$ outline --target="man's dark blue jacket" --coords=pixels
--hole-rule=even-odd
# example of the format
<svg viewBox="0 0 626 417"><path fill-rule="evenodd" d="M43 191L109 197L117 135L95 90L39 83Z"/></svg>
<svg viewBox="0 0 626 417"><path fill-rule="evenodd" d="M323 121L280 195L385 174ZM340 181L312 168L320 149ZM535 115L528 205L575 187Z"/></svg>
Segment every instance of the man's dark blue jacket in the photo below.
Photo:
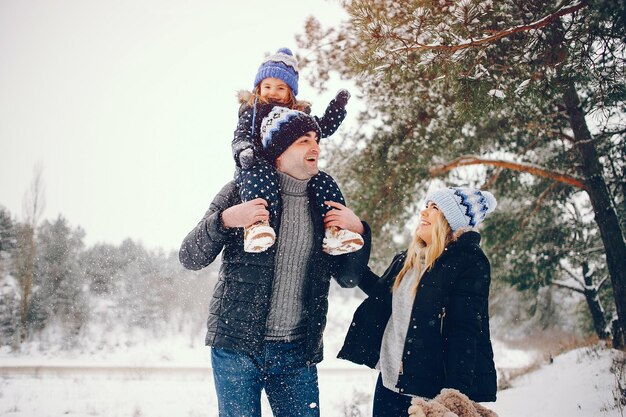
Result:
<svg viewBox="0 0 626 417"><path fill-rule="evenodd" d="M204 217L183 241L179 253L180 262L186 269L199 270L211 264L223 249L222 264L211 302L207 326L206 345L246 352L260 352L263 347L266 331L266 322L270 306L277 244L262 253L248 253L243 251L243 228L225 229L221 220L222 211L241 202L235 183L227 183L214 199ZM322 333L325 327L328 307L328 294L331 276L343 287L355 287L366 269L371 247L371 233L368 225L364 222L365 232L363 236L366 245L360 250L350 254L334 256L323 253L321 249L324 232L322 216L311 203L316 199L309 194L309 206L312 212L315 249L308 263L304 304L307 323L306 346L303 364L312 365L321 361L323 357ZM275 232L280 235L280 222Z"/></svg>

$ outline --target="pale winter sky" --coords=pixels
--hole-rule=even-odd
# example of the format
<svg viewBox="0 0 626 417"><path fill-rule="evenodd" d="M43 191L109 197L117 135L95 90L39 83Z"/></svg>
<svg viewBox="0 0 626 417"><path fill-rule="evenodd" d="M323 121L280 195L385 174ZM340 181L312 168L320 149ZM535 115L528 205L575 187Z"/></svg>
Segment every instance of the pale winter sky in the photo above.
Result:
<svg viewBox="0 0 626 417"><path fill-rule="evenodd" d="M325 26L338 24L345 14L337 2L319 0L229 1L107 0L2 0L0 4L0 201L16 218L23 218L22 201L37 163L42 163L46 202L43 218L52 219L61 214L74 226L82 226L86 232L86 243L107 242L116 244L129 237L140 241L149 248L175 249L204 213L215 193L232 177L234 166L229 146L237 119L236 89L250 89L257 69L264 56L283 46L296 50L294 35L302 32L306 16L315 15ZM320 114L335 91L318 96L304 80L302 72L299 98L314 101L313 114Z"/></svg>

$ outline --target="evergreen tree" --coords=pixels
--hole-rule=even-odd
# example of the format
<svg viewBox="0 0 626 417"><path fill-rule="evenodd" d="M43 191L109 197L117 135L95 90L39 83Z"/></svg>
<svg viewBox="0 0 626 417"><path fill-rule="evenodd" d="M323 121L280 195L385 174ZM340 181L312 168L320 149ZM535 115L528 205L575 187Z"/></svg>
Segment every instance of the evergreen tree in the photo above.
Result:
<svg viewBox="0 0 626 417"><path fill-rule="evenodd" d="M0 279L9 271L7 265L12 252L15 248L17 243L13 221L9 211L2 206L0 206Z"/></svg>
<svg viewBox="0 0 626 417"><path fill-rule="evenodd" d="M81 269L84 271L86 280L89 284L90 291L95 294L100 295L114 294L116 286L114 278L128 263L128 257L124 253L122 247L104 243L99 243L87 249L81 254L80 261Z"/></svg>
<svg viewBox="0 0 626 417"><path fill-rule="evenodd" d="M34 279L36 289L33 294L32 305L29 313L35 327L41 328L51 319L56 319L62 324L71 340L85 323L88 317L87 305L85 296L87 287L84 276L79 264L79 256L83 248L84 231L80 228L72 229L65 218L59 216L54 222L44 221L38 230L38 240Z"/></svg>
<svg viewBox="0 0 626 417"><path fill-rule="evenodd" d="M338 29L325 29L311 18L298 42L312 53L304 53L302 63L314 63L312 81L321 88L333 69L345 78L355 80L369 108L358 118L363 128L347 139L334 160L333 172L338 172L358 212L371 221L375 231L399 224L417 209L414 205L435 176L443 176L451 184L470 181L494 189L502 202L508 199L515 205L531 200L545 207L557 206L560 210L544 210L541 215L558 220L567 204L573 204L582 190L593 208L595 226L602 244L620 326L626 329L626 288L625 195L626 121L624 115L626 65L624 4L610 1L538 0L533 2L460 0L354 1L345 3L351 19ZM508 224L508 238L528 220L522 217ZM554 271L564 261L559 255L547 260ZM488 244L496 248L495 235L484 234ZM479 167L471 175L465 166ZM571 229L564 237L570 242L573 235ZM502 244L499 249L506 252L509 246ZM548 236L558 242L559 236Z"/></svg>
<svg viewBox="0 0 626 417"><path fill-rule="evenodd" d="M140 244L128 239L121 244L121 251L125 256L122 267L114 278L117 286L119 310L124 313L124 320L132 326L149 329L156 331L167 318L172 308L174 277L168 273L167 258L162 252L149 252Z"/></svg>
<svg viewBox="0 0 626 417"><path fill-rule="evenodd" d="M489 251L491 255L494 275L521 290L533 292L536 296L544 287L555 286L582 295L583 302L587 305L588 318L582 321L592 323L592 329L600 339L607 339L609 335L609 321L614 309L611 302L608 311L605 311L606 300L601 298L611 289L606 284L608 278L602 243L594 223L589 220L593 213L586 199L580 198L571 200L567 198L568 190L564 189L559 192L564 196L563 201L553 200L550 205L545 205L540 195L524 202L513 204L506 200L502 201L500 210L495 212L490 222L485 225L482 233L490 237ZM527 187L530 193L533 187Z"/></svg>
<svg viewBox="0 0 626 417"><path fill-rule="evenodd" d="M92 338L86 343L104 346L115 342L108 339L107 331L124 329L129 332L148 329L158 336L167 331L193 331L201 334L202 322L197 320L206 310L211 291L217 276L217 264L200 272L184 271L175 252L167 254L162 251L147 251L142 244L128 239L119 245L101 244L85 249L83 245L84 232L79 227L73 228L61 215L55 221L44 220L34 233L28 223L13 223L7 210L0 209L0 252L6 268L0 278L0 333L2 344L17 346L27 338L33 340L49 329L54 336L48 343L61 343L61 348L70 348L81 342L77 337L89 332L101 336L100 342ZM29 266L30 248L37 248L32 257L34 278L29 294L28 308L23 326L20 321L22 286L17 277ZM31 246L28 236L37 236Z"/></svg>
<svg viewBox="0 0 626 417"><path fill-rule="evenodd" d="M0 304L0 336L7 341L11 341L14 345L18 342L14 337L17 333L19 326L19 294L17 282L11 274L11 260L17 243L14 224L10 212L0 205L0 298L2 301Z"/></svg>

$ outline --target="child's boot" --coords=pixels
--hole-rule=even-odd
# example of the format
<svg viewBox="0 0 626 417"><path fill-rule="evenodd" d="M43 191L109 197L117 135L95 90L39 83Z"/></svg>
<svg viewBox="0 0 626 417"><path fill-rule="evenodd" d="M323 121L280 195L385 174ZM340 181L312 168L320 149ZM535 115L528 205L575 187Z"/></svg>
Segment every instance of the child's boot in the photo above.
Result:
<svg viewBox="0 0 626 417"><path fill-rule="evenodd" d="M254 253L262 252L266 250L274 244L276 239L276 235L274 229L269 225L268 221L260 221L250 226L244 227L244 251Z"/></svg>
<svg viewBox="0 0 626 417"><path fill-rule="evenodd" d="M333 255L340 255L357 251L363 247L364 241L361 235L352 231L335 227L329 227L325 229L325 236L323 240L323 251L328 254Z"/></svg>

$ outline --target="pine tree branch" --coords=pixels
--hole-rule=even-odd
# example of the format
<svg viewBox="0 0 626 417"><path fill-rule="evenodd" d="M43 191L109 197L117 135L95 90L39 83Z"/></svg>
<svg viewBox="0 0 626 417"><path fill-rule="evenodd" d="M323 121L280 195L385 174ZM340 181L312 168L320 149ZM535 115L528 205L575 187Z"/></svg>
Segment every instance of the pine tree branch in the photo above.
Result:
<svg viewBox="0 0 626 417"><path fill-rule="evenodd" d="M517 233L511 238L511 242L515 242L519 238L524 235L524 231L526 230L526 227L530 221L536 214L542 206L543 202L546 197L557 184L556 182L551 184L539 195L537 199L533 210L522 222L519 228Z"/></svg>
<svg viewBox="0 0 626 417"><path fill-rule="evenodd" d="M596 246L594 247L588 248L581 251L581 253L582 255L595 253L596 252L602 252L604 251L604 247L602 246Z"/></svg>
<svg viewBox="0 0 626 417"><path fill-rule="evenodd" d="M549 170L533 164L494 159L486 159L470 155L466 155L457 158L445 164L434 166L428 170L432 176L442 175L446 172L459 167L473 165L490 165L528 173L560 182L586 191L586 185L579 179L569 175Z"/></svg>
<svg viewBox="0 0 626 417"><path fill-rule="evenodd" d="M606 128L600 132L602 133L600 134L609 136L620 135L624 135L626 132L626 128L619 129L615 130L610 130L607 128Z"/></svg>
<svg viewBox="0 0 626 417"><path fill-rule="evenodd" d="M600 290L600 289L604 284L604 283L608 281L609 275L605 275L602 279L597 285L597 289Z"/></svg>
<svg viewBox="0 0 626 417"><path fill-rule="evenodd" d="M576 281L582 286L584 287L585 285L584 281L579 278L576 274L567 267L560 263L559 262L559 266L572 278Z"/></svg>
<svg viewBox="0 0 626 417"><path fill-rule="evenodd" d="M583 290L572 286L562 282L558 281L553 281L552 284L562 288L568 289L579 293L584 294L584 292Z"/></svg>
<svg viewBox="0 0 626 417"><path fill-rule="evenodd" d="M490 189L495 183L498 179L503 169L501 167L497 167L494 171L493 175L490 176L485 182L482 186L481 189Z"/></svg>
<svg viewBox="0 0 626 417"><path fill-rule="evenodd" d="M431 44L431 45L416 43L415 46L398 48L391 51L392 53L417 51L418 50L441 50L449 52L475 47L490 43L519 32L524 32L541 28L546 26L558 19L562 16L574 13L579 10L588 6L587 0L583 0L578 3L567 7L562 7L553 13L546 16L530 24L516 26L499 32L481 39L471 40L454 45L449 45Z"/></svg>
<svg viewBox="0 0 626 417"><path fill-rule="evenodd" d="M560 129L558 132L556 132L560 137L570 143L574 143L575 142L575 138L572 136L567 134Z"/></svg>

